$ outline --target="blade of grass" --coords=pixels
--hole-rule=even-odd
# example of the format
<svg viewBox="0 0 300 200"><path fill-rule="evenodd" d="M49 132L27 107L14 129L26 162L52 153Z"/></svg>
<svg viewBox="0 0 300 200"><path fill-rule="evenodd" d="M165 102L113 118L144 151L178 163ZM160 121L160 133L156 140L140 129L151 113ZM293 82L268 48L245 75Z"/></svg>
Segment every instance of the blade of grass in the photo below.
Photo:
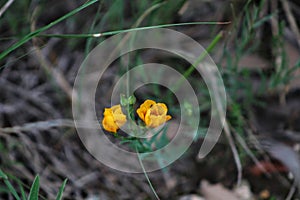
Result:
<svg viewBox="0 0 300 200"><path fill-rule="evenodd" d="M56 200L61 200L62 198L64 189L66 185L68 179L65 179L62 184L57 195Z"/></svg>
<svg viewBox="0 0 300 200"><path fill-rule="evenodd" d="M28 198L28 200L38 200L39 186L39 176L37 175L34 180L33 184L32 184Z"/></svg>
<svg viewBox="0 0 300 200"><path fill-rule="evenodd" d="M212 51L221 38L222 38L223 32L220 32L213 40L209 45L206 50L207 51L204 51L200 54L195 63L194 63L186 70L181 78L174 84L173 91L176 91L185 79L186 78L191 75L194 70L195 70L195 66L198 66L201 61L206 57L208 53Z"/></svg>
<svg viewBox="0 0 300 200"><path fill-rule="evenodd" d="M275 13L272 13L255 22L253 25L253 29L255 29L259 27L268 21L272 19L272 17L275 17L273 16L278 14L278 12Z"/></svg>
<svg viewBox="0 0 300 200"><path fill-rule="evenodd" d="M21 199L16 191L8 179L7 175L0 169L0 178L4 179L4 182L7 187L11 193L14 197L15 199L20 200L21 200Z"/></svg>
<svg viewBox="0 0 300 200"><path fill-rule="evenodd" d="M20 192L22 196L22 200L26 200L27 199L26 196L24 188L20 182L18 183L20 190Z"/></svg>
<svg viewBox="0 0 300 200"><path fill-rule="evenodd" d="M23 58L35 52L36 51L37 51L36 49L32 49L27 52L18 57L17 57L6 62L4 65L0 66L0 71L7 66L22 59ZM42 49L47 45L43 45L39 48Z"/></svg>
<svg viewBox="0 0 300 200"><path fill-rule="evenodd" d="M100 11L102 7L102 4L98 4L100 5L98 6L96 14L92 22L91 26L89 30L89 32L92 32L94 29L96 25L96 21L97 21L99 17L100 19ZM93 39L94 38L88 38L85 46L85 57L87 56L91 48L92 43Z"/></svg>
<svg viewBox="0 0 300 200"><path fill-rule="evenodd" d="M164 28L176 26L195 25L225 25L231 23L229 22L190 22L186 23L182 23L168 24L164 24L152 26L141 27L126 29L114 31L105 32L101 33L97 33L77 34L40 34L36 36L43 37L47 37L66 38L83 38L96 37L100 37L114 35L120 33L124 33L142 30L147 30L157 28Z"/></svg>
<svg viewBox="0 0 300 200"><path fill-rule="evenodd" d="M0 60L4 58L10 53L24 44L41 33L42 32L48 29L61 22L77 13L83 9L97 2L99 0L92 0L88 2L75 9L63 16L56 20L41 28L36 30L36 31L30 33L25 36L19 41L14 44L0 54Z"/></svg>
<svg viewBox="0 0 300 200"><path fill-rule="evenodd" d="M155 10L165 4L165 2L161 2L163 3L159 3L155 4L146 10L137 20L131 28L137 28L145 19L145 18ZM130 90L129 86L131 85L130 82L130 73L128 73L127 83L126 92L127 96L129 96L131 95L129 90ZM132 46L132 42L134 41L135 35L134 33L134 35L130 41L130 46ZM126 64L126 70L129 71L129 64L130 63ZM128 36L127 36L123 39L124 43L128 38ZM124 44L123 42L122 44Z"/></svg>

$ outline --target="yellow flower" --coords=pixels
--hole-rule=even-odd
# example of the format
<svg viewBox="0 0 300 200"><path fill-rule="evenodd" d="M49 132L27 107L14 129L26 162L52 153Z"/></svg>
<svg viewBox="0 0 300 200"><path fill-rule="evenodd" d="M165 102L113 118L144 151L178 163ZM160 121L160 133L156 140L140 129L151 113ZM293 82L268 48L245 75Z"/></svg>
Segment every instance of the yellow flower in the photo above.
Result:
<svg viewBox="0 0 300 200"><path fill-rule="evenodd" d="M151 100L147 100L137 109L137 113L140 118L145 122L146 126L151 127L157 127L169 120L171 119L171 115L167 115L168 108L167 107L164 103L156 103L155 101Z"/></svg>
<svg viewBox="0 0 300 200"><path fill-rule="evenodd" d="M109 108L105 108L104 114L103 112L104 117L102 121L102 125L105 130L111 132L116 133L119 128L120 127L126 123L126 115L124 115L121 109L121 107L120 105L116 105Z"/></svg>

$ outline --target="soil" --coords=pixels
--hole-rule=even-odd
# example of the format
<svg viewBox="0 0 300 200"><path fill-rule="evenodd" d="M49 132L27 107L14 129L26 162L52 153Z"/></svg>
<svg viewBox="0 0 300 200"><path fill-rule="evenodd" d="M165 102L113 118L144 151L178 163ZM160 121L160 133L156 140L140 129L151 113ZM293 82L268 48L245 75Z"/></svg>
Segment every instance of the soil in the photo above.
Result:
<svg viewBox="0 0 300 200"><path fill-rule="evenodd" d="M186 0L175 8L164 12L165 6L153 13L153 21L161 19L163 23L181 23L195 21L232 22L226 25L199 25L170 27L191 37L206 48L219 32L223 31L222 39L210 54L224 76L228 98L227 118L230 123L235 146L238 150L243 172L242 185L237 185L238 171L232 148L224 131L217 144L207 157L201 160L196 158L203 140L203 136L194 142L182 157L163 170L147 173L160 199L199 199L203 197L208 200L224 199L226 195L231 195L238 199L285 199L290 191L293 200L300 197L296 190L300 182L300 161L299 157L300 135L300 88L299 69L292 72L292 77L284 84L260 92L260 88L265 82L260 76L261 72L265 74L267 79L271 79L276 70L274 66L278 60L274 55L274 47L271 42L263 42L255 52L243 55L236 67L241 71L246 70L249 76L226 74L231 67L229 61L224 59L224 48L230 57L238 56L236 43L241 36L242 21L235 16L244 16L241 10L245 5L245 1L222 1L218 0L208 1ZM18 189L18 178L27 191L36 175L40 175L40 199L54 199L63 180L68 179L64 194L64 199L133 199L142 200L155 198L144 174L132 174L120 172L106 166L94 158L87 150L77 134L72 115L72 89L78 70L86 55L85 49L87 38L72 38L36 37L8 55L0 61L0 162L1 168L9 177ZM13 36L15 38L1 41L0 50L3 51L22 38L23 33L44 26L61 16L73 10L86 1L48 1L40 4L33 1L26 7L28 18L33 11L37 12L35 18L19 23L20 32L6 19L14 13L24 11L24 7L16 2L4 13L5 21L1 23L0 30L1 38ZM105 2L88 7L79 13L47 30L45 34L87 33L99 8L102 17L110 13L111 2ZM112 88L120 74L118 65L122 62L118 59L104 74L99 83L95 99L98 120L101 121L103 109L110 105L110 96ZM134 6L140 1L126 1L120 15L122 19L112 15L110 21L103 22L102 26L98 26L93 30L101 32L131 28L137 19ZM299 62L299 48L293 27L287 25L284 29L282 42L286 51L286 59L290 61L283 68L290 68ZM189 67L184 60L178 61L175 55L164 55L160 52L146 51L139 53L144 62L162 62L174 66L183 71ZM241 84L247 81L251 89L251 97L255 97L255 103L251 103L245 90L237 91L235 101L231 101L232 79ZM267 20L261 27L255 30L258 34L250 43L270 37L271 21ZM205 84L199 74L192 74L190 79L200 99L205 99L207 95L197 83ZM279 13L277 20L289 24L288 16L281 1L277 1ZM259 14L260 19L270 15L273 1L269 0L264 3ZM299 25L300 5L298 1L288 1L292 7L292 14ZM155 96L153 89L141 88L137 95L139 105L143 100L142 94ZM204 106L201 116L202 122L201 126L205 126L210 117L210 109ZM233 112L235 108L233 102L242 108L238 118ZM1 199L13 199L12 195L1 191ZM251 1L249 9L258 6L261 1ZM243 126L239 128L234 118L243 120ZM92 47L109 36L92 41ZM148 26L152 22L145 20L143 25ZM239 137L246 145L246 149L239 141ZM121 29L118 23L121 20L123 24ZM118 142L110 135L112 142ZM254 154L247 153L247 148ZM0 187L6 188L3 182ZM214 198L213 193L220 195ZM241 191L242 186L247 189Z"/></svg>

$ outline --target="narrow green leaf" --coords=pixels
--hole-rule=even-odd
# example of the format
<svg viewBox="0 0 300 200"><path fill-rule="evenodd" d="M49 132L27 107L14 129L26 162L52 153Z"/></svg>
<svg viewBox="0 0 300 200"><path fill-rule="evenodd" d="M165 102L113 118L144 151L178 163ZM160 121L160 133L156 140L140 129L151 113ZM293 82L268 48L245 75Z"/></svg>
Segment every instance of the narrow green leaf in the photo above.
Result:
<svg viewBox="0 0 300 200"><path fill-rule="evenodd" d="M255 29L259 27L266 22L270 20L274 17L274 15L278 14L277 13L273 13L271 14L266 16L259 20L253 24L253 28Z"/></svg>
<svg viewBox="0 0 300 200"><path fill-rule="evenodd" d="M195 69L195 66L198 66L201 61L211 52L222 37L223 36L223 32L221 31L215 36L213 40L209 45L206 50L202 52L194 63L185 71L182 77L178 80L177 81L174 85L172 89L172 90L169 90L168 94L171 91L177 91L182 83L185 79L186 78L190 76Z"/></svg>
<svg viewBox="0 0 300 200"><path fill-rule="evenodd" d="M158 132L153 135L149 141L150 144L153 144L153 141L154 143L157 138L159 134L160 135L161 132L168 128L168 125L164 126L158 131Z"/></svg>
<svg viewBox="0 0 300 200"><path fill-rule="evenodd" d="M119 144L123 144L130 143L134 142L135 140L128 139L128 140L125 139L121 141L120 140Z"/></svg>
<svg viewBox="0 0 300 200"><path fill-rule="evenodd" d="M62 184L57 195L56 200L61 200L62 198L64 189L66 185L68 179L65 179Z"/></svg>
<svg viewBox="0 0 300 200"><path fill-rule="evenodd" d="M162 133L160 138L159 139L155 141L155 145L157 149L161 149L163 147L167 144L169 143L169 138L168 140L167 134L168 126L165 126Z"/></svg>
<svg viewBox="0 0 300 200"><path fill-rule="evenodd" d="M17 200L21 200L21 199L16 191L8 179L7 175L0 169L0 178L4 179L4 182L11 193Z"/></svg>
<svg viewBox="0 0 300 200"><path fill-rule="evenodd" d="M126 94L120 94L120 102L121 106L127 106L128 104L128 100L126 96L124 95Z"/></svg>
<svg viewBox="0 0 300 200"><path fill-rule="evenodd" d="M8 179L7 175L0 169L0 178L4 179Z"/></svg>
<svg viewBox="0 0 300 200"><path fill-rule="evenodd" d="M23 187L21 183L19 181L18 185L19 184L20 191L22 196L22 200L26 200L27 198Z"/></svg>
<svg viewBox="0 0 300 200"><path fill-rule="evenodd" d="M38 200L39 186L39 176L37 175L34 180L33 184L32 184L28 198L28 200Z"/></svg>
<svg viewBox="0 0 300 200"><path fill-rule="evenodd" d="M133 95L132 95L128 97L128 103L132 105L135 104L136 100L136 97Z"/></svg>

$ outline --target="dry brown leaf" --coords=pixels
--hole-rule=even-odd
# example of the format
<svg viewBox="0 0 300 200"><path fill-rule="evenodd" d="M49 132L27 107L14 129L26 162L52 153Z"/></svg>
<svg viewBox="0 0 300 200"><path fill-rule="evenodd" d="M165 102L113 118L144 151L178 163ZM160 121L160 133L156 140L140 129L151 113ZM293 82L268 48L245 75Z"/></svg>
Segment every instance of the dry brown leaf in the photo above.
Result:
<svg viewBox="0 0 300 200"><path fill-rule="evenodd" d="M235 193L225 188L223 185L219 184L210 184L208 181L204 180L202 181L201 182L201 192L205 198L207 200L239 200Z"/></svg>
<svg viewBox="0 0 300 200"><path fill-rule="evenodd" d="M190 195L185 195L179 198L179 200L206 200L204 198L195 194L188 194Z"/></svg>

